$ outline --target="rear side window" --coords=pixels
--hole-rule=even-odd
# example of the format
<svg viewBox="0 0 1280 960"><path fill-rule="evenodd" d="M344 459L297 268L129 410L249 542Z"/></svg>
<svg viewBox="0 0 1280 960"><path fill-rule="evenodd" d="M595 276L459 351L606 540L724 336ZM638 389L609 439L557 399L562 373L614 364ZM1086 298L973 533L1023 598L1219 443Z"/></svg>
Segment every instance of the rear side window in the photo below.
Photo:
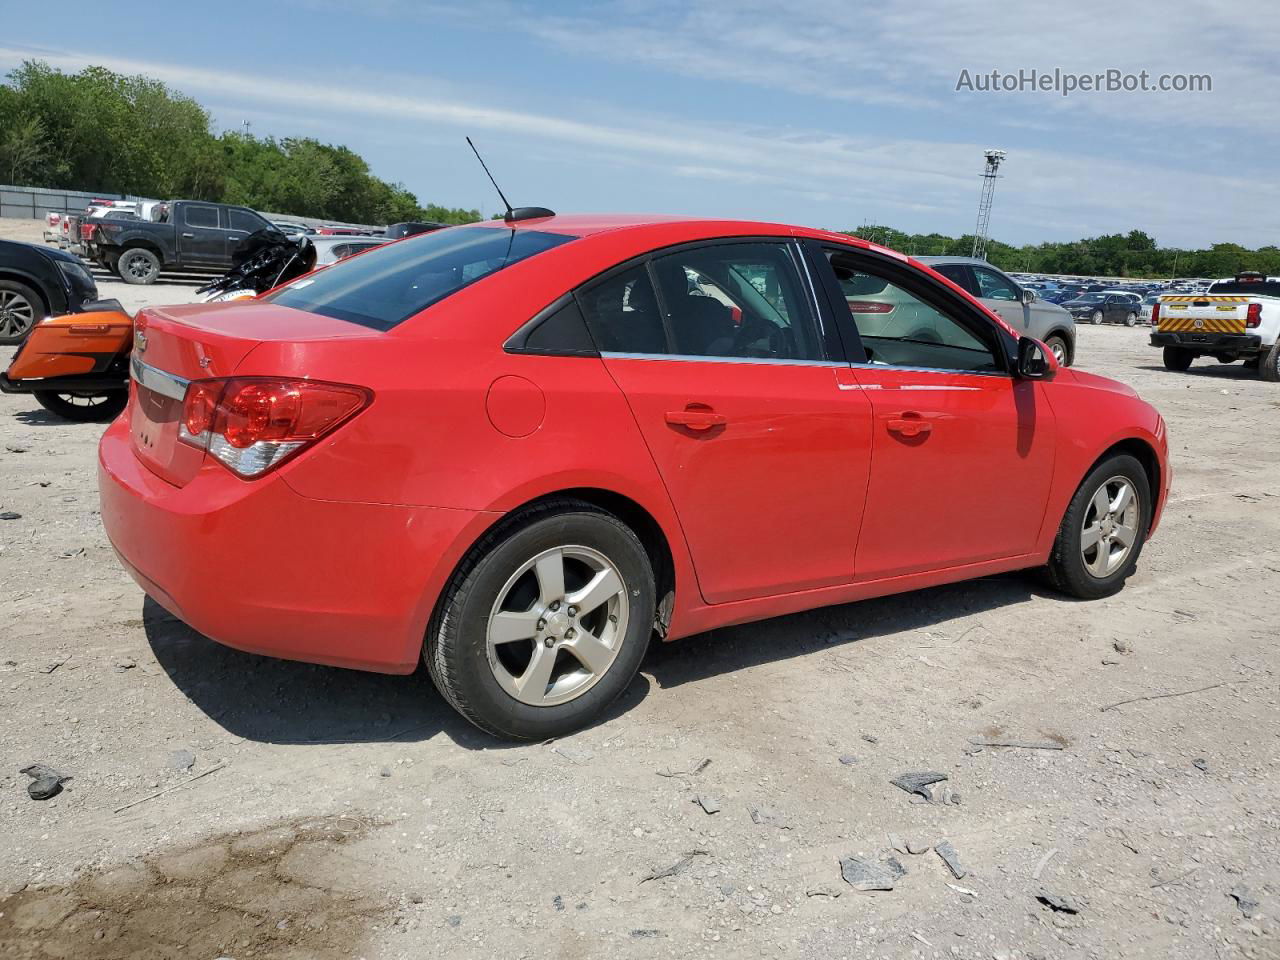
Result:
<svg viewBox="0 0 1280 960"><path fill-rule="evenodd" d="M424 234L383 247L344 265L341 270L326 270L291 283L268 298L270 302L386 331L459 290L506 267L573 240L572 236L527 230L486 227L458 227Z"/></svg>
<svg viewBox="0 0 1280 960"><path fill-rule="evenodd" d="M779 360L823 360L823 352L799 272L787 245L754 242L709 245L680 251L653 259L652 266L660 287L662 308L678 355Z"/></svg>
<svg viewBox="0 0 1280 960"><path fill-rule="evenodd" d="M971 294L977 296L977 290L969 277L967 267L960 264L946 264L934 265L930 264L933 270L945 277Z"/></svg>
<svg viewBox="0 0 1280 960"><path fill-rule="evenodd" d="M186 225L198 227L219 228L218 208L209 206L187 205L184 209L184 221Z"/></svg>
<svg viewBox="0 0 1280 960"><path fill-rule="evenodd" d="M646 267L641 263L613 275L577 294L593 340L603 352L650 354L664 354L669 352L663 322Z"/></svg>

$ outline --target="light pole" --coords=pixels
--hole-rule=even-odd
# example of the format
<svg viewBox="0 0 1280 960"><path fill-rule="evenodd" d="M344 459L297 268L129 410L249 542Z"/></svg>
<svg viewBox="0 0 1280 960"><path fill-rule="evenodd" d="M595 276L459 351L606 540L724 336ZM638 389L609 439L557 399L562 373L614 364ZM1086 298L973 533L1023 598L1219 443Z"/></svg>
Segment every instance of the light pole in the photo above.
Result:
<svg viewBox="0 0 1280 960"><path fill-rule="evenodd" d="M985 259L989 225L995 185L1000 165L1006 156L1006 151L995 149L987 149L984 154L986 162L980 199L972 253L973 258Z"/></svg>

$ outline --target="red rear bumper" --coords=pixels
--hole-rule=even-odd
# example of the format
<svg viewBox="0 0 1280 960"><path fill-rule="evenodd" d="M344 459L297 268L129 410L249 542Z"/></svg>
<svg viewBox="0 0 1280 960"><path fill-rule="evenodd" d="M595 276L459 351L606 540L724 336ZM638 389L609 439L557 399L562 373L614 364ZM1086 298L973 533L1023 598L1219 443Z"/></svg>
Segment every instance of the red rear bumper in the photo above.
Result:
<svg viewBox="0 0 1280 960"><path fill-rule="evenodd" d="M139 462L132 450L126 417L110 425L99 445L99 482L103 523L112 545L135 580L151 597L190 626L220 643L253 653L370 670L407 673L415 669L433 602L461 553L492 518L472 511L313 500L296 494L280 474L245 483L215 463L207 463L191 481L180 488L163 481Z"/></svg>

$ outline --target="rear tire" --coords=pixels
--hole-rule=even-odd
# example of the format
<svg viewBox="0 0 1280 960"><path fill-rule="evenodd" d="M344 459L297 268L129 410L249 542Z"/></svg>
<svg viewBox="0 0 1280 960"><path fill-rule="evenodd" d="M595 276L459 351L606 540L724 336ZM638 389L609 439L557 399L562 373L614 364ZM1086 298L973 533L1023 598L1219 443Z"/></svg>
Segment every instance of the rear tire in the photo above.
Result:
<svg viewBox="0 0 1280 960"><path fill-rule="evenodd" d="M1191 367L1194 357L1192 352L1184 348L1169 346L1163 348L1163 361L1166 368L1173 371L1184 372Z"/></svg>
<svg viewBox="0 0 1280 960"><path fill-rule="evenodd" d="M568 734L590 724L628 687L638 670L652 635L656 602L654 576L648 555L634 532L613 515L582 501L563 499L542 504L487 534L467 555L445 591L428 630L423 656L438 691L465 719L498 738L539 741ZM572 551L588 554L618 577L618 588L608 600L575 613L574 599L597 572L571 555ZM526 569L539 556L559 567L562 583L557 597L546 592L541 565ZM576 641L597 640L585 650L600 658L596 671L572 651L576 636L566 626L582 630ZM492 643L499 620L505 615L519 639ZM523 636L522 625L527 618L537 621L532 638ZM541 658L549 657L547 672L534 681Z"/></svg>
<svg viewBox="0 0 1280 960"><path fill-rule="evenodd" d="M154 282L159 274L161 265L158 257L152 251L139 247L133 247L125 250L119 257L117 264L117 272L124 282L136 285L148 285Z"/></svg>
<svg viewBox="0 0 1280 960"><path fill-rule="evenodd" d="M65 419L76 422L106 422L115 419L125 408L128 398L127 388L120 390L85 396L67 393L57 393L50 391L33 391L33 396L40 405L50 412Z"/></svg>
<svg viewBox="0 0 1280 960"><path fill-rule="evenodd" d="M1132 327L1136 325L1138 318L1138 313L1130 313L1126 316L1125 325L1128 327Z"/></svg>
<svg viewBox="0 0 1280 960"><path fill-rule="evenodd" d="M1109 457L1091 470L1070 502L1059 529L1047 568L1050 581L1058 591L1083 599L1098 599L1118 592L1135 568L1150 525L1152 498L1148 479L1142 465L1130 454L1118 454ZM1115 521L1107 521L1107 513L1098 509L1099 499L1114 502L1103 489L1119 491L1126 484L1131 496L1124 509L1117 509ZM1120 537L1133 537L1125 554L1123 539L1097 541L1091 546L1086 539L1086 529L1093 531L1102 530L1107 537L1117 530ZM1137 504L1128 524L1122 523L1129 502ZM1108 557L1115 555L1115 569L1108 569L1101 552L1105 549Z"/></svg>
<svg viewBox="0 0 1280 960"><path fill-rule="evenodd" d="M1272 347L1269 352L1259 357L1259 371L1263 380L1269 382L1280 382L1280 337Z"/></svg>

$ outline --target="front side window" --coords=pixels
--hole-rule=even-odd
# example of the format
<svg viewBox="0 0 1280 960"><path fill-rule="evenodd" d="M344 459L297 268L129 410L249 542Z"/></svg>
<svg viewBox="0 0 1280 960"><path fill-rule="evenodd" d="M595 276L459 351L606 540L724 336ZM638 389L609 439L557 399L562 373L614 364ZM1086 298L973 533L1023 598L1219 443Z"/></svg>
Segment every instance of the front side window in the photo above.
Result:
<svg viewBox="0 0 1280 960"><path fill-rule="evenodd" d="M267 225L264 221L247 211L233 208L228 210L230 230L240 230L252 233L265 228Z"/></svg>
<svg viewBox="0 0 1280 960"><path fill-rule="evenodd" d="M274 303L386 331L459 290L516 263L572 241L573 236L520 229L480 226L465 226L435 231L381 247L333 272L328 270L294 281L266 299Z"/></svg>
<svg viewBox="0 0 1280 960"><path fill-rule="evenodd" d="M828 255L870 364L960 371L997 372L1003 370L987 342L964 324L875 272L859 259L830 250Z"/></svg>
<svg viewBox="0 0 1280 960"><path fill-rule="evenodd" d="M752 242L719 244L683 250L655 258L651 264L659 285L660 299L675 355L778 360L822 360L824 355L802 280L790 248L786 244Z"/></svg>
<svg viewBox="0 0 1280 960"><path fill-rule="evenodd" d="M1015 301L1019 299L1018 290L1009 279L987 268L975 266L973 270L977 280L981 298L1005 301Z"/></svg>
<svg viewBox="0 0 1280 960"><path fill-rule="evenodd" d="M214 228L219 227L218 208L210 206L188 205L184 208L184 221L186 225L195 227Z"/></svg>

